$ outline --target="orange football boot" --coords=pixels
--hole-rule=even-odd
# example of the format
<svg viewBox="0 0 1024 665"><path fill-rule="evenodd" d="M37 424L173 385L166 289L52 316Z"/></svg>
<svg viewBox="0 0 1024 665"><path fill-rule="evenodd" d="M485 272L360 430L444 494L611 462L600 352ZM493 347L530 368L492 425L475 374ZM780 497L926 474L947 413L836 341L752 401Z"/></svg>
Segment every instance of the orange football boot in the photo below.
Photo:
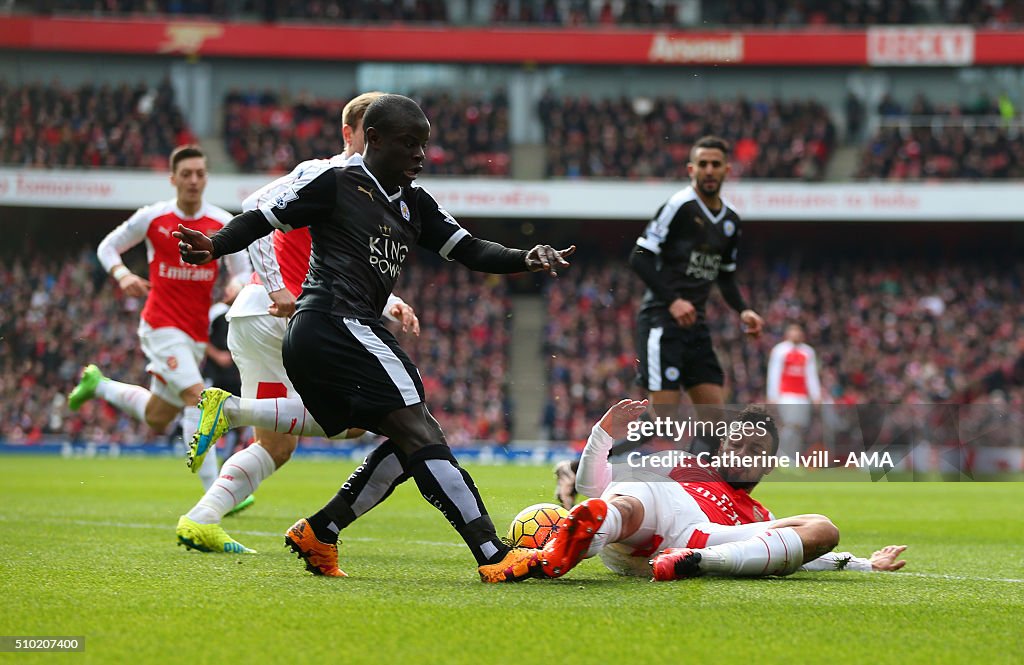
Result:
<svg viewBox="0 0 1024 665"><path fill-rule="evenodd" d="M517 582L532 577L544 577L541 568L541 550L519 547L515 547L510 550L502 560L496 563L479 566L478 570L482 582L491 583Z"/></svg>
<svg viewBox="0 0 1024 665"><path fill-rule="evenodd" d="M323 543L317 539L309 522L305 519L300 519L285 533L285 544L302 559L306 562L306 570L317 576L340 577L347 577L347 574L340 570L338 566L338 550L336 545Z"/></svg>

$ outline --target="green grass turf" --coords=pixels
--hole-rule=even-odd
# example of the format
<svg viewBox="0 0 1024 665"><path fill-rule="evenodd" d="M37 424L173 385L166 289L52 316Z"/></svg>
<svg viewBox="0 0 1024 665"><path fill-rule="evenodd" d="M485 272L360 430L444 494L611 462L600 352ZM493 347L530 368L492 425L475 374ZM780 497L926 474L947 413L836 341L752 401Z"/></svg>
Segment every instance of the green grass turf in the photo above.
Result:
<svg viewBox="0 0 1024 665"><path fill-rule="evenodd" d="M1020 662L1024 629L1024 483L766 483L755 494L778 515L820 511L832 517L842 530L842 548L863 555L885 544L909 544L907 571L895 574L799 573L785 579L701 579L665 584L616 577L592 559L561 580L494 586L479 583L471 557L442 518L418 496L411 482L345 533L341 561L350 579L312 578L283 546L281 533L295 520L322 506L353 465L349 462L296 460L259 490L256 506L224 523L229 532L261 554L248 557L194 553L175 546L175 521L198 497L199 484L178 459L76 459L0 457L0 635L85 635L85 654L0 655L0 660L100 662L345 662L458 663L529 662L573 663L706 661L711 662ZM550 498L552 475L547 467L470 467L500 529L523 506Z"/></svg>

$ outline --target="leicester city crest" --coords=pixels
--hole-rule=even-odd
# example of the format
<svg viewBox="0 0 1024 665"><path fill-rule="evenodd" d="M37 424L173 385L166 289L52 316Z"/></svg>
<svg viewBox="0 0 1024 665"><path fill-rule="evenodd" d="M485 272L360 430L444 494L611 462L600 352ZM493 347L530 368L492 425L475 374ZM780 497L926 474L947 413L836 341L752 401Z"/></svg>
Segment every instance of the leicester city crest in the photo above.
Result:
<svg viewBox="0 0 1024 665"><path fill-rule="evenodd" d="M406 203L403 199L400 203L400 207L403 218L407 221L410 221L410 212Z"/></svg>
<svg viewBox="0 0 1024 665"><path fill-rule="evenodd" d="M734 222L730 220L725 220L723 227L724 234L728 237L732 237L736 231L736 227Z"/></svg>

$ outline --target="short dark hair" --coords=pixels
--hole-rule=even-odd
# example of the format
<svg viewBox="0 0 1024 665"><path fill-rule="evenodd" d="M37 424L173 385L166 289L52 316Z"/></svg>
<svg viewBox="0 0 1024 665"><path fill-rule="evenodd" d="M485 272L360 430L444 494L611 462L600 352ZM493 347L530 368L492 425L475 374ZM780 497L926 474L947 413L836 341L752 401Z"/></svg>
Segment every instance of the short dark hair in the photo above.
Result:
<svg viewBox="0 0 1024 665"><path fill-rule="evenodd" d="M384 93L376 91L371 91L359 95L351 100L344 106L341 117L343 125L347 125L354 129L364 117L367 110L374 100L383 95Z"/></svg>
<svg viewBox="0 0 1024 665"><path fill-rule="evenodd" d="M691 162L698 149L717 149L721 151L728 161L728 159L731 147L727 140L714 135L707 135L698 139L691 148L690 155Z"/></svg>
<svg viewBox="0 0 1024 665"><path fill-rule="evenodd" d="M169 160L172 174L176 172L177 165L183 160L196 157L201 158L205 158L205 153L196 145L184 145L176 148L171 152Z"/></svg>
<svg viewBox="0 0 1024 665"><path fill-rule="evenodd" d="M368 107L363 118L364 131L372 127L376 128L378 132L391 133L403 127L403 123L426 118L422 110L415 101L405 96L394 94L383 94L375 99Z"/></svg>
<svg viewBox="0 0 1024 665"><path fill-rule="evenodd" d="M777 426L775 420L767 411L764 407L757 405L749 405L742 410L736 417L734 422L745 423L750 423L756 427L761 426L770 435L772 442L772 449L769 454L774 455L777 453L779 445L779 436Z"/></svg>

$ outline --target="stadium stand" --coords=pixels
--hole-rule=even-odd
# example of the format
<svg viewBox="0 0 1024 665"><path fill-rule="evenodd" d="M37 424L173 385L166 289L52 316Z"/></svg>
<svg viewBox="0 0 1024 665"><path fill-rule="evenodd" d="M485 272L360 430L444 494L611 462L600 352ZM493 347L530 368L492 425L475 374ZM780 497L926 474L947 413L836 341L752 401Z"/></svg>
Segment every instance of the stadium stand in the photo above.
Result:
<svg viewBox="0 0 1024 665"><path fill-rule="evenodd" d="M117 86L86 84L71 89L55 83L47 84L35 83L17 86L0 81L0 164L42 168L75 167L112 167L166 169L169 152L177 145L192 143L196 140L175 104L174 93L167 79L154 85L123 83Z"/></svg>
<svg viewBox="0 0 1024 665"><path fill-rule="evenodd" d="M39 252L5 260L0 267L0 439L13 443L35 443L51 437L70 439L74 442L108 442L134 444L158 439L147 428L97 400L87 403L77 414L67 411L66 396L76 383L82 364L96 362L108 376L147 385L144 356L138 347L137 327L142 301L122 296L98 265L92 245L68 256ZM508 362L508 302L504 281L498 278L479 280L465 270L407 265L404 298L416 307L425 333L418 338L403 336L403 345L421 369L432 411L443 427L451 445L465 445L471 441L508 442L510 427L510 406L504 379Z"/></svg>
<svg viewBox="0 0 1024 665"><path fill-rule="evenodd" d="M1016 110L1011 100L1004 95L996 99L983 95L969 104L937 105L918 94L909 105L904 106L887 96L880 101L877 111L881 118L879 129L865 144L856 176L861 179L915 180L966 179L1003 179L1024 177L1024 147L1021 142L1021 124L1016 118Z"/></svg>
<svg viewBox="0 0 1024 665"><path fill-rule="evenodd" d="M593 100L588 97L558 97L548 92L540 102L538 111L544 128L547 150L547 177L610 177L636 179L687 179L686 164L690 147L698 137L708 134L720 135L733 142L732 178L797 178L813 180L821 179L836 142L836 130L824 105L816 101L753 100L685 101L677 99L641 97Z"/></svg>
<svg viewBox="0 0 1024 665"><path fill-rule="evenodd" d="M224 139L227 150L241 171L278 173L290 170L297 162L338 152L343 143L340 128L341 110L348 99L334 100L300 98L288 101L272 91L229 94L224 103ZM508 102L503 93L497 92L490 95L454 95L446 93L415 95L431 122L431 138L425 168L427 174L505 176L509 174Z"/></svg>
<svg viewBox="0 0 1024 665"><path fill-rule="evenodd" d="M1011 269L975 260L943 265L913 260L843 260L820 265L800 265L794 260L772 264L755 259L745 264L744 274L759 276L743 283L766 322L768 332L758 341L744 340L735 314L714 294L709 302L708 321L725 373L730 402L739 404L764 401L767 356L788 322L801 323L817 353L823 388L836 404L924 404L986 400L993 391L1003 394L1012 404L1024 404L1024 291L1024 272L1019 265ZM551 378L543 425L555 440L582 440L609 404L625 395L642 395L635 385L635 350L632 339L642 285L622 261L585 265L578 264L547 286L548 312L544 349Z"/></svg>
<svg viewBox="0 0 1024 665"><path fill-rule="evenodd" d="M934 2L927 0L898 0L884 3L867 0L807 0L801 3L743 0L689 2L685 0L492 0L488 18L493 23L586 26L690 25L699 19L700 25L783 26L962 24L993 27L1020 24L1024 17L1019 3L987 0L964 0L960 2ZM320 0L313 2L294 0L240 0L233 2L222 0L48 0L26 4L19 0L14 5L19 10L40 13L107 15L170 15L203 16L224 19L302 20L324 22L379 23L447 23L453 14L447 0ZM462 21L470 20L477 15L471 14Z"/></svg>

